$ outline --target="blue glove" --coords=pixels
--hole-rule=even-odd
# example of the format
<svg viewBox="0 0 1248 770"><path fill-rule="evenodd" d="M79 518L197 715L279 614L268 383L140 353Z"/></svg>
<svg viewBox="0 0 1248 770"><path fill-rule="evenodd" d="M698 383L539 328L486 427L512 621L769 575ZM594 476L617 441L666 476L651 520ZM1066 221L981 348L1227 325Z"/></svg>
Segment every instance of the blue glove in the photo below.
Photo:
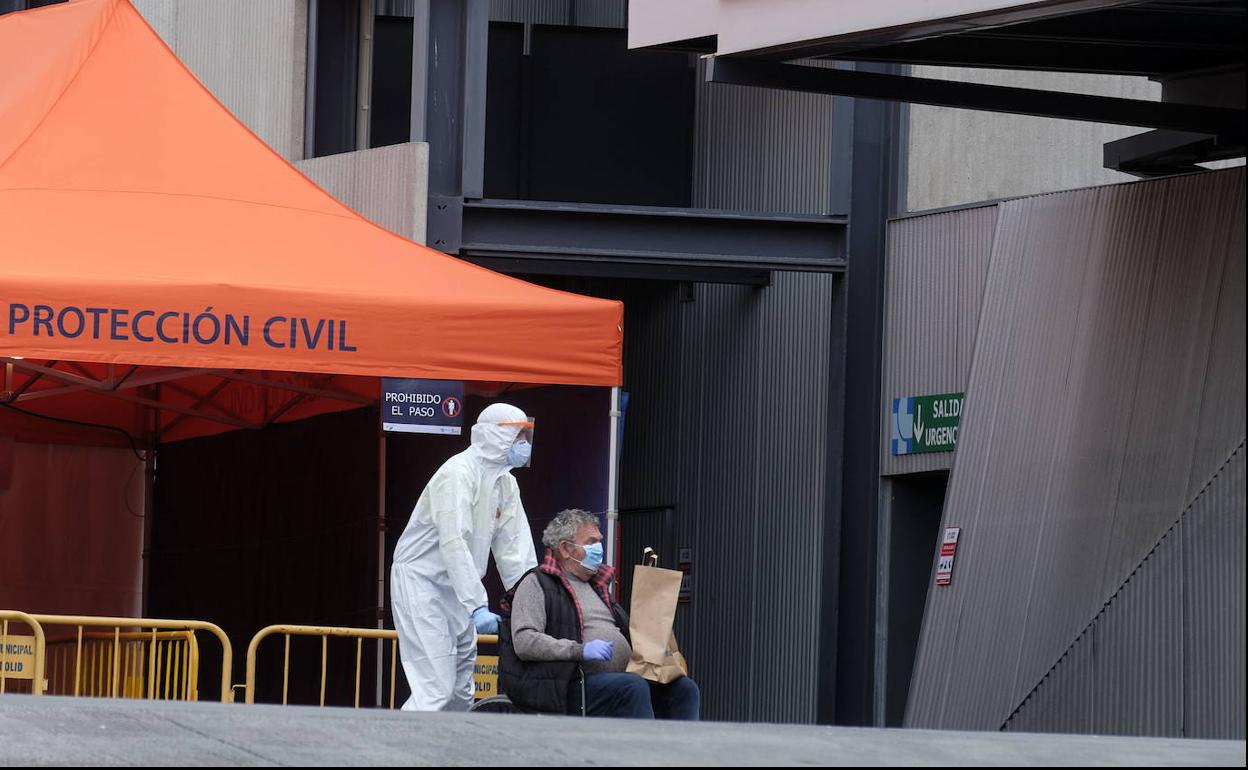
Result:
<svg viewBox="0 0 1248 770"><path fill-rule="evenodd" d="M499 628L500 616L488 610L487 606L482 606L474 610L471 616L478 634L496 634Z"/></svg>
<svg viewBox="0 0 1248 770"><path fill-rule="evenodd" d="M584 644L583 649L583 660L588 661L608 661L612 658L614 642L606 640L592 640Z"/></svg>

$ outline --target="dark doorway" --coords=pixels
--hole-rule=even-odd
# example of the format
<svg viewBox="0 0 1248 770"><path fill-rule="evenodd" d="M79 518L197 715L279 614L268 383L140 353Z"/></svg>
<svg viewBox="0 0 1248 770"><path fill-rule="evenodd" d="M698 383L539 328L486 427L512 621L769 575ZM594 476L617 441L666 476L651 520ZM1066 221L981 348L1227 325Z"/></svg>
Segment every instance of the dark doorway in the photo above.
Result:
<svg viewBox="0 0 1248 770"><path fill-rule="evenodd" d="M907 697L933 568L948 481L948 471L894 477L888 480L890 521L889 548L888 621L885 726L901 726L904 720Z"/></svg>

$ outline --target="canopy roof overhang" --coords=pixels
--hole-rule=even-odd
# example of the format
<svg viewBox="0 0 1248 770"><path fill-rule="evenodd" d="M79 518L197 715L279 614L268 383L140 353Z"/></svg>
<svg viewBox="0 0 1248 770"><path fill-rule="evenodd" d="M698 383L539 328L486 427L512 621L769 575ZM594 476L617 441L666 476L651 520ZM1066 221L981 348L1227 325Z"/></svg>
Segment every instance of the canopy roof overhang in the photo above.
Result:
<svg viewBox="0 0 1248 770"><path fill-rule="evenodd" d="M677 48L711 54L785 61L819 57L907 64L1142 75L1162 79L1186 73L1244 67L1245 0L893 0L842 0L834 4L816 0L692 0L678 9L663 0L634 0L630 7L630 47Z"/></svg>
<svg viewBox="0 0 1248 770"><path fill-rule="evenodd" d="M635 0L629 7L630 46L687 50L710 54L705 77L710 82L1141 127L1153 130L1105 144L1104 166L1141 177L1201 171L1199 164L1244 156L1246 128L1244 104L1245 21L1248 11L1246 0L900 0L884 3L873 0L730 0L693 0L678 7L658 0ZM1147 77L1162 83L1161 101L1101 96L1075 90L1023 88L970 82L954 71L940 77L913 77L902 74L907 65L1027 70ZM841 67L809 66L810 59L842 60Z"/></svg>

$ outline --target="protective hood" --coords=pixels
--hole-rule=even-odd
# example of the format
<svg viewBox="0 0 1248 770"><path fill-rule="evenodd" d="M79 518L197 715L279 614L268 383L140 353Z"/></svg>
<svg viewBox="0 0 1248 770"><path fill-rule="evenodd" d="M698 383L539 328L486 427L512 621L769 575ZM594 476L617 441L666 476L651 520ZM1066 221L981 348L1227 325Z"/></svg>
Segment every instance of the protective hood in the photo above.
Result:
<svg viewBox="0 0 1248 770"><path fill-rule="evenodd" d="M471 431L471 446L478 458L485 463L499 466L504 469L509 467L507 459L509 448L522 428L518 425L502 425L498 423L520 423L527 422L528 418L522 409L503 403L496 403L483 410Z"/></svg>

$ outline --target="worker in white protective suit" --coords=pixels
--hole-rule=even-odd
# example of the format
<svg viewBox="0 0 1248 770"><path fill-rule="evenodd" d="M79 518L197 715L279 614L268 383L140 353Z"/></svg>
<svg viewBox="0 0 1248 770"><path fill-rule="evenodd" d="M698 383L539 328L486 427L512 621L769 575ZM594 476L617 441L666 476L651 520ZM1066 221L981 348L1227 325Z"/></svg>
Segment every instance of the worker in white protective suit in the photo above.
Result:
<svg viewBox="0 0 1248 770"><path fill-rule="evenodd" d="M471 447L446 461L425 488L395 549L391 574L393 619L399 636L400 657L412 693L402 709L466 711L473 701L477 633L497 633L500 616L490 611L483 581L491 549L505 588L509 588L537 564L533 538L511 468L529 465L533 422L517 407L497 402L483 410L471 432Z"/></svg>

